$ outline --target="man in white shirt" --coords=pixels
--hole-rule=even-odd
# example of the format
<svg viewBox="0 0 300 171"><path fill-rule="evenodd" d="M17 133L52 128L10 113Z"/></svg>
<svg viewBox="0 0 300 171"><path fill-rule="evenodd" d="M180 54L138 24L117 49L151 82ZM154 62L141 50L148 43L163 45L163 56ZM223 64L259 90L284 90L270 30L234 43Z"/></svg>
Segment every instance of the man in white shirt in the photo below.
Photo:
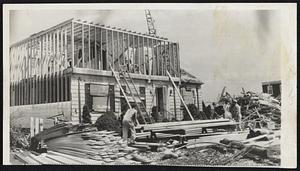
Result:
<svg viewBox="0 0 300 171"><path fill-rule="evenodd" d="M123 118L122 125L122 131L123 139L125 142L126 140L128 144L134 144L135 142L136 135L135 128L138 124L137 118L137 114L136 105L132 105L132 108L130 109L128 109ZM128 137L128 132L130 135L130 137Z"/></svg>

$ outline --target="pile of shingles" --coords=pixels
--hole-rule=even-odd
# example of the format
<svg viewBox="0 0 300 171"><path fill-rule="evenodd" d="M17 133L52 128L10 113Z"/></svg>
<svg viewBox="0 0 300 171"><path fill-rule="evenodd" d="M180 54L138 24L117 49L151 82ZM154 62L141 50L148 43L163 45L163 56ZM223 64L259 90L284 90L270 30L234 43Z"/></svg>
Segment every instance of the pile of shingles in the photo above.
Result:
<svg viewBox="0 0 300 171"><path fill-rule="evenodd" d="M39 154L34 154L30 152L22 153L18 153L18 155L14 155L19 159L26 159L24 163L29 164L81 164L114 165L146 164L150 164L150 161L146 159L141 157L136 153L140 148L136 148L127 146L126 142L123 142L118 134L112 131L97 131L95 132L91 132L75 134L68 135L61 137L56 138L45 141L48 149L47 153Z"/></svg>

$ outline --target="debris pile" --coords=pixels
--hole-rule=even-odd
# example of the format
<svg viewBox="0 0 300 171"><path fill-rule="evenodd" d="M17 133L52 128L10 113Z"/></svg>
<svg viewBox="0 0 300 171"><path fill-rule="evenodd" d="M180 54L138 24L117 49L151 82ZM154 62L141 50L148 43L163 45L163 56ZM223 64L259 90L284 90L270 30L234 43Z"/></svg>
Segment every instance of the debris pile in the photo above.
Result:
<svg viewBox="0 0 300 171"><path fill-rule="evenodd" d="M165 160L158 160L157 163L164 165L170 163L177 165L224 165L247 166L269 165L271 166L280 165L280 133L271 131L265 132L261 130L260 135L253 137L248 135L253 133L245 134L235 134L219 135L208 137L202 137L197 140L190 140L186 146L184 146L188 148L183 148L181 147L173 150L172 152L179 155L176 157L172 157ZM150 157L148 153L147 157L152 158L156 157ZM156 154L150 153L154 156Z"/></svg>
<svg viewBox="0 0 300 171"><path fill-rule="evenodd" d="M27 131L19 127L14 127L13 125L10 129L10 144L11 148L18 148L27 149L29 147L30 143L30 134L28 132L30 131Z"/></svg>
<svg viewBox="0 0 300 171"><path fill-rule="evenodd" d="M225 95L221 95L221 97L219 101L219 104L223 104L223 102L228 101L235 99L241 107L241 112L243 117L242 119L243 123L246 127L248 126L256 128L258 127L259 128L266 127L270 129L280 129L281 121L281 102L269 94L265 93L261 93L259 94L249 91L248 92L244 92L241 96L233 98L227 91Z"/></svg>

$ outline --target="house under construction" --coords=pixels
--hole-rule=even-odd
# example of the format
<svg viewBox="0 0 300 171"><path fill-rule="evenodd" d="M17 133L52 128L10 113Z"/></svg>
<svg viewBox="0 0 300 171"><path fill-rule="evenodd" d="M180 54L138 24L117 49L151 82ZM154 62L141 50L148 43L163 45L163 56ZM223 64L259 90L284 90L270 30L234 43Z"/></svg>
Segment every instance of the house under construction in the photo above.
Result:
<svg viewBox="0 0 300 171"><path fill-rule="evenodd" d="M44 127L51 126L53 121L45 119L55 115L63 114L65 121L80 122L84 104L91 110L92 121L95 121L104 112L112 110L118 117L125 109L123 104L137 103L140 111L145 110L141 122L145 120L146 114L150 118L155 112L159 117L155 120L158 122L165 118L169 120L183 120L184 101L195 104L200 111L199 101L201 97L200 90L202 82L184 71L185 79L181 79L179 44L162 37L148 35L113 27L96 24L78 20L71 19L55 26L32 35L25 39L10 46L10 111L24 127L29 127L29 117L37 117L44 118Z"/></svg>

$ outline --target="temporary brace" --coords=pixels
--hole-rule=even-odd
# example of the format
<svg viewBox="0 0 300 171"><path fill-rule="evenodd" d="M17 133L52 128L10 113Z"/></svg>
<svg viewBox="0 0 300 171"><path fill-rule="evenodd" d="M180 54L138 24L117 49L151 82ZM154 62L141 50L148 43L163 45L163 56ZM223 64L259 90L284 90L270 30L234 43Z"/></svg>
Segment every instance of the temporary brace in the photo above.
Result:
<svg viewBox="0 0 300 171"><path fill-rule="evenodd" d="M192 121L194 121L194 119L189 110L180 93L178 89L171 76L169 72L166 70L166 72L172 83L177 93L180 98L180 99L188 113Z"/></svg>

